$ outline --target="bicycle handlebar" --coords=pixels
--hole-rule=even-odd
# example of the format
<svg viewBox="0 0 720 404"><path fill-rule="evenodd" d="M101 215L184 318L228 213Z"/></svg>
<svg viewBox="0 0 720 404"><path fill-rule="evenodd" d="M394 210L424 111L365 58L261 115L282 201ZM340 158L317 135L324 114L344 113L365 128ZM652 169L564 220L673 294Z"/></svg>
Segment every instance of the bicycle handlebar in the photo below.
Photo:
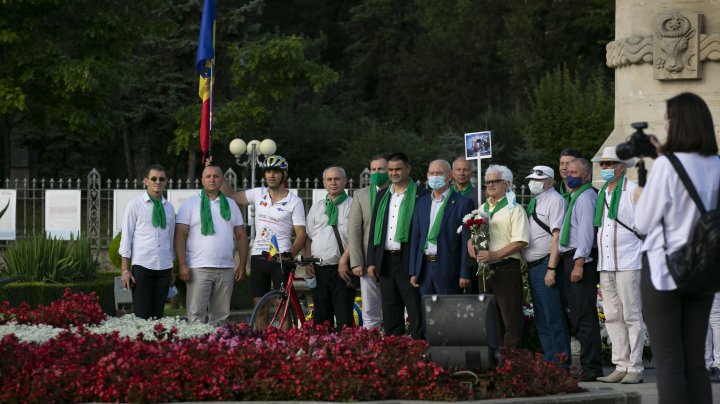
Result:
<svg viewBox="0 0 720 404"><path fill-rule="evenodd" d="M313 263L322 264L322 259L309 257L310 258L306 258L301 256L299 260L296 260L289 256L289 254L282 253L271 257L268 251L262 251L261 255L269 260L277 262L281 262L284 264L293 264L297 266L304 266Z"/></svg>

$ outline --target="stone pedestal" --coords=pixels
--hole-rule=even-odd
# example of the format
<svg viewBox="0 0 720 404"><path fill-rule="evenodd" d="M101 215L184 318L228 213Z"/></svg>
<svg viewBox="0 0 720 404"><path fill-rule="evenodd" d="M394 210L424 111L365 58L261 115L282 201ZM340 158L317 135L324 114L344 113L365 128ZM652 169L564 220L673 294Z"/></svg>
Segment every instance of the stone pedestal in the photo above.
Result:
<svg viewBox="0 0 720 404"><path fill-rule="evenodd" d="M720 1L714 0L677 1L669 0L644 1L638 0L616 0L616 39L607 45L607 65L615 70L615 106L614 129L597 153L598 156L605 146L612 146L622 142L634 131L630 126L631 122L647 121L649 126L645 133L656 135L663 143L666 136L664 125L665 103L667 99L686 91L696 93L706 101L712 113L716 131L716 137L720 135L720 53ZM635 170L630 170L629 175L636 178ZM646 159L646 165L651 166L651 159Z"/></svg>

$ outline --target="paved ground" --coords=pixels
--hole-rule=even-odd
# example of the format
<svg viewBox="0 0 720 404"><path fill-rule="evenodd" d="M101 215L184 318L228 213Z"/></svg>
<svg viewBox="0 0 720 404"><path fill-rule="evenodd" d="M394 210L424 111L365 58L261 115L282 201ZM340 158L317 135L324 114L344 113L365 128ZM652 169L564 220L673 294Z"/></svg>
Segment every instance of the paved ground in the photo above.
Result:
<svg viewBox="0 0 720 404"><path fill-rule="evenodd" d="M655 369L646 369L644 372L644 383L632 385L628 384L593 382L581 382L580 386L588 390L609 389L624 392L634 391L642 394L642 404L658 404L658 396L656 386L656 373ZM713 403L720 403L720 383L712 383ZM604 369L606 375L612 372L611 368Z"/></svg>

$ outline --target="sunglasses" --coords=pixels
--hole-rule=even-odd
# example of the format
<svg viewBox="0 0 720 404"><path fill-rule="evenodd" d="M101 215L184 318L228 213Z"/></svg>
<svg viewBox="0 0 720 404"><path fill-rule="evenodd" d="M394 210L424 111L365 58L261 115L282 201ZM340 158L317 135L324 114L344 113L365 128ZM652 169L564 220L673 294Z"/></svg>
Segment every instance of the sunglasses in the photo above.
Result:
<svg viewBox="0 0 720 404"><path fill-rule="evenodd" d="M600 167L613 167L619 164L619 162L611 161L603 161L599 162L599 164Z"/></svg>
<svg viewBox="0 0 720 404"><path fill-rule="evenodd" d="M157 177L153 176L148 178L151 182L165 182L166 180L166 178L164 177Z"/></svg>

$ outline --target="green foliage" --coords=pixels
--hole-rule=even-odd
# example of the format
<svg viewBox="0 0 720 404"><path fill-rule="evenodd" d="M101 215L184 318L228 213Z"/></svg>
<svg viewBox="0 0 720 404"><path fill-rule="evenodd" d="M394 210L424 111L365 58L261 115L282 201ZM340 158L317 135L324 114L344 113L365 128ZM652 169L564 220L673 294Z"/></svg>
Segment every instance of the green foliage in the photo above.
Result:
<svg viewBox="0 0 720 404"><path fill-rule="evenodd" d="M18 306L24 302L32 307L36 307L39 304L47 305L51 302L60 299L63 295L65 289L68 288L73 292L81 292L87 294L94 292L100 297L100 304L104 312L109 315L115 315L114 300L114 278L117 274L109 273L100 273L96 280L72 283L57 283L27 282L16 282L4 285L0 289L0 301L9 301L12 306Z"/></svg>
<svg viewBox="0 0 720 404"><path fill-rule="evenodd" d="M111 264L117 269L121 269L122 262L122 258L119 253L120 242L122 233L118 231L118 233L111 241L108 247L108 258Z"/></svg>
<svg viewBox="0 0 720 404"><path fill-rule="evenodd" d="M67 241L54 238L48 238L42 233L30 239L17 241L9 246L3 258L9 275L21 277L25 281L33 282L56 283L90 280L95 279L100 263L92 256L89 238L83 237Z"/></svg>
<svg viewBox="0 0 720 404"><path fill-rule="evenodd" d="M581 151L588 158L592 157L613 128L614 101L613 86L598 72L586 82L582 82L576 74L571 74L567 67L559 67L542 77L538 87L532 92L530 100L530 111L528 119L523 128L523 134L526 144L525 150L518 153L519 160L524 160L529 167L536 163L554 165L562 149L572 147Z"/></svg>

